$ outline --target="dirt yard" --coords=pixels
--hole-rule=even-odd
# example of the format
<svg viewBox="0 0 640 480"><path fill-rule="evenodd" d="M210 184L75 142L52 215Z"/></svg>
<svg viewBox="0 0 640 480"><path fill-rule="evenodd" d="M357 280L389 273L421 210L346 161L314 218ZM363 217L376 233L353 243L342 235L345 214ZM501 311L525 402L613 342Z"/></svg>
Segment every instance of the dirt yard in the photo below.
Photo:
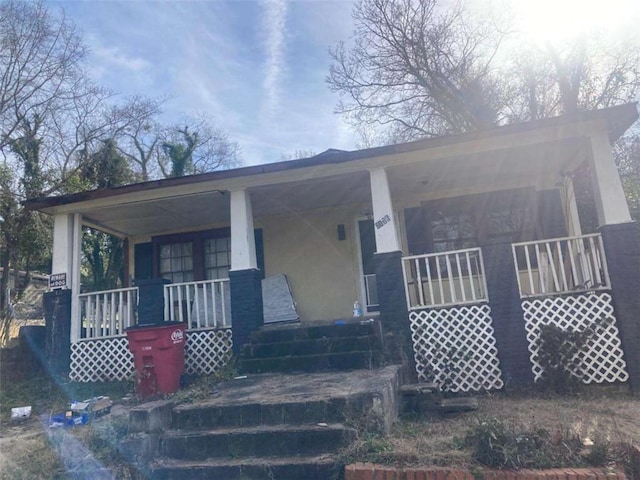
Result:
<svg viewBox="0 0 640 480"><path fill-rule="evenodd" d="M640 446L640 399L616 388L591 388L581 397L555 397L545 398L540 396L491 394L479 397L479 409L475 412L442 417L404 418L397 423L391 436L386 438L374 437L361 438L358 447L347 453L347 460L372 461L405 466L473 466L470 451L462 445L462 440L471 427L487 419L498 419L531 428L538 427L546 429L553 434L571 431L583 439L605 439L611 442L625 442ZM122 463L122 459L115 451L116 440L126 432L128 405L115 405L112 413L98 419L88 426L65 429L62 434L53 432L36 416L22 423L13 423L4 416L0 428L0 479L69 478L70 470L81 471L86 465L106 467L115 473L114 478L140 478L135 471ZM180 391L179 399L189 398L189 392ZM69 460L70 449L77 458Z"/></svg>

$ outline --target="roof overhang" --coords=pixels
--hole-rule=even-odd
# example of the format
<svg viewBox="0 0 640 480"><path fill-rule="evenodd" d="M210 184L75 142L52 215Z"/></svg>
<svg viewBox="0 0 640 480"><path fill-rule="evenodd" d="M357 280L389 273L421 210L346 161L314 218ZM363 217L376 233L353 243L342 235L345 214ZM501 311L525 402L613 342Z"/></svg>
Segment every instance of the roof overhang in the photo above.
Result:
<svg viewBox="0 0 640 480"><path fill-rule="evenodd" d="M150 235L164 231L194 228L201 225L229 222L229 191L247 189L251 192L254 213L256 217L285 212L336 206L341 204L370 202L368 170L381 167L387 168L393 197L416 195L442 197L471 191L532 185L552 185L561 180L562 174L575 168L588 157L588 136L606 133L613 143L639 118L635 103L606 109L499 127L484 131L354 151L331 150L309 158L234 169L178 178L166 179L63 196L34 199L25 202L26 208L52 214L81 213L87 224L121 236Z"/></svg>

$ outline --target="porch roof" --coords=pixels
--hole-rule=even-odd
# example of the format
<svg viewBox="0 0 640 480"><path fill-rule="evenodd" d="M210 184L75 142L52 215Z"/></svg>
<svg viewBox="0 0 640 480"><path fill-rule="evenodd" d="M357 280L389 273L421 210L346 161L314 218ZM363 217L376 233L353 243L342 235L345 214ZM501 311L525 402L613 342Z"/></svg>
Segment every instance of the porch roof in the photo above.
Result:
<svg viewBox="0 0 640 480"><path fill-rule="evenodd" d="M70 195L31 199L24 203L26 208L51 214L66 213L81 213L86 223L108 232L123 236L157 234L164 231L194 228L200 225L229 222L229 190L250 189L255 216L356 203L370 203L369 169L386 167L393 197L420 194L438 198L467 192L535 185L550 188L560 180L562 173L572 170L588 157L589 152L585 141L590 135L607 133L611 142L620 137L638 118L636 103L611 108L498 127L482 131L354 151L328 150L313 157L135 184L116 188L93 190Z"/></svg>

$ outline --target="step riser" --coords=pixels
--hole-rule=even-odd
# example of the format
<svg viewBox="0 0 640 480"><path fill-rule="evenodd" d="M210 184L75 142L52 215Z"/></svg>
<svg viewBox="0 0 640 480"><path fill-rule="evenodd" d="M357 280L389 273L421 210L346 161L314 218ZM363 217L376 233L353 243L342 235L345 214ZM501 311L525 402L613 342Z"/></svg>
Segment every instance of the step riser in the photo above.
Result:
<svg viewBox="0 0 640 480"><path fill-rule="evenodd" d="M252 333L251 340L251 344L289 342L340 337L353 337L373 335L377 335L379 327L375 321L362 324L358 323L351 323L343 325L328 325L304 327L289 329L260 330Z"/></svg>
<svg viewBox="0 0 640 480"><path fill-rule="evenodd" d="M287 424L291 425L321 423L339 423L344 421L346 399L342 398L335 398L328 401L305 402L285 404L245 404L221 406L205 406L201 408L177 409L173 411L172 428L177 429L209 429L235 427L249 427L254 426Z"/></svg>
<svg viewBox="0 0 640 480"><path fill-rule="evenodd" d="M337 353L343 353L357 351L379 350L383 347L379 336L354 337L325 338L312 340L304 340L292 342L255 344L245 345L242 354L244 358L264 358L269 357L292 356Z"/></svg>
<svg viewBox="0 0 640 480"><path fill-rule="evenodd" d="M313 455L330 452L335 452L355 438L355 432L347 429L328 428L324 430L319 430L239 432L222 433L212 432L205 434L190 434L182 436L168 436L162 439L160 449L161 455L170 458L192 461L224 457L229 458L268 457L302 455Z"/></svg>
<svg viewBox="0 0 640 480"><path fill-rule="evenodd" d="M382 353L373 351L371 352L355 352L309 356L289 357L277 357L254 359L240 359L239 364L240 371L244 373L289 372L310 372L333 371L376 368L382 365Z"/></svg>
<svg viewBox="0 0 640 480"><path fill-rule="evenodd" d="M324 480L342 477L343 466L335 462L335 464L306 464L267 466L248 465L211 467L207 466L184 468L174 467L156 469L153 473L154 480L209 480L213 479L236 480L271 480L275 479Z"/></svg>

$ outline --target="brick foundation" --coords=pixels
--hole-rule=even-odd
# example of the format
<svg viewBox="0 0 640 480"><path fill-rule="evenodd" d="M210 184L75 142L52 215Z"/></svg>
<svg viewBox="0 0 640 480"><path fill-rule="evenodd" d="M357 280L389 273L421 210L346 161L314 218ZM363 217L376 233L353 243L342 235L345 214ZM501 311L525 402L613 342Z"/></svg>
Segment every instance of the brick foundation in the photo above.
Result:
<svg viewBox="0 0 640 480"><path fill-rule="evenodd" d="M486 274L489 302L502 374L505 385L524 385L533 383L533 375L529 355L524 319L524 314L520 298L511 244L507 243L496 243L483 246L482 251Z"/></svg>
<svg viewBox="0 0 640 480"><path fill-rule="evenodd" d="M369 463L355 463L345 467L344 480L478 480L482 479L487 480L626 480L624 472L595 468L591 469L571 468L540 470L476 470L472 474L469 470L448 468L400 468L377 465Z"/></svg>
<svg viewBox="0 0 640 480"><path fill-rule="evenodd" d="M261 271L257 269L229 271L231 301L233 353L237 357L239 356L243 345L248 343L251 332L259 329L263 324L263 306L261 282Z"/></svg>
<svg viewBox="0 0 640 480"><path fill-rule="evenodd" d="M413 349L406 298L404 287L404 277L402 269L402 252L397 252L378 253L374 255L376 278L381 320L384 333L388 332L392 334L385 343L385 359L390 363L401 363L411 366L411 372L416 372L413 357Z"/></svg>
<svg viewBox="0 0 640 480"><path fill-rule="evenodd" d="M600 227L605 251L612 290L613 305L629 375L629 383L632 390L635 394L640 393L640 324L638 320L640 316L640 226L635 222L615 225L607 225Z"/></svg>

